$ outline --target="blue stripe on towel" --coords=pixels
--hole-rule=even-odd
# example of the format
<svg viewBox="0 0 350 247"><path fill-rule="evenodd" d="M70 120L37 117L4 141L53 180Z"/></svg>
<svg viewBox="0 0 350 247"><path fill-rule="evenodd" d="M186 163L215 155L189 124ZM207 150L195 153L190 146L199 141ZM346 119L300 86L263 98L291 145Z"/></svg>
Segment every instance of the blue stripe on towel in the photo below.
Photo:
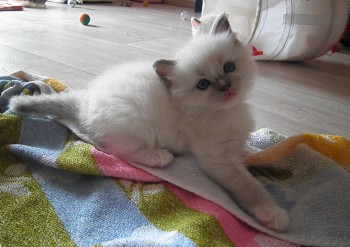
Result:
<svg viewBox="0 0 350 247"><path fill-rule="evenodd" d="M18 144L13 144L11 145L10 146L10 151L14 154L21 158L20 159L28 162L31 163L35 162L35 163L48 166L57 167L56 162L57 159L61 152L60 150L53 150L37 147L32 147L24 145Z"/></svg>
<svg viewBox="0 0 350 247"><path fill-rule="evenodd" d="M51 150L62 150L68 134L67 128L61 124L55 121L46 119L41 119L23 118L22 123L22 127L19 142L19 144L22 144L30 146L47 148Z"/></svg>
<svg viewBox="0 0 350 247"><path fill-rule="evenodd" d="M91 246L95 244L106 242L106 246L120 246L119 243L131 243L126 246L160 246L158 245L149 245L151 240L162 239L171 246L195 246L192 241L177 232L166 233L154 227L142 214L126 196L113 179L102 177L86 176L57 170L44 166L31 165L33 176L39 183L63 224L73 240L79 246ZM144 234L139 234L143 231Z"/></svg>
<svg viewBox="0 0 350 247"><path fill-rule="evenodd" d="M42 119L23 118L22 122L21 131L19 139L18 144L12 144L10 147L11 152L15 154L22 159L29 161L38 163L53 167L57 167L56 161L59 156L63 150L64 145L66 140L68 136L68 131L66 127L57 122L52 120Z"/></svg>

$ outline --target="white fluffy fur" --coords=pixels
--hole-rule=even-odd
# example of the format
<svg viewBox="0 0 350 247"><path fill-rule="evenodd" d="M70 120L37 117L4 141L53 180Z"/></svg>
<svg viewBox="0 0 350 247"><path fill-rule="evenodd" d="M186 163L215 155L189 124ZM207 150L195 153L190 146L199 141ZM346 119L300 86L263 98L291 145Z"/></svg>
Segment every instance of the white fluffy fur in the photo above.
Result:
<svg viewBox="0 0 350 247"><path fill-rule="evenodd" d="M203 170L236 197L239 203L267 227L278 230L285 230L288 225L288 217L285 211L278 207L270 195L259 182L252 177L242 163L242 153L248 136L254 125L246 100L255 72L255 67L246 48L239 42L229 27L227 19L224 14L209 33L199 34L180 51L173 61L159 60L152 64L148 62L142 63L132 63L116 66L94 81L87 90L71 91L65 94L34 96L30 97L24 96L13 98L10 103L10 109L17 114L29 114L56 119L71 128L77 135L106 152L120 157L130 162L135 162L151 166L164 166L169 164L175 154L191 153L197 158ZM197 82L205 77L212 83L207 90L196 89ZM222 66L230 60L236 65L234 72L225 73ZM232 84L229 89L218 90L226 81ZM234 97L227 97L232 92Z"/></svg>

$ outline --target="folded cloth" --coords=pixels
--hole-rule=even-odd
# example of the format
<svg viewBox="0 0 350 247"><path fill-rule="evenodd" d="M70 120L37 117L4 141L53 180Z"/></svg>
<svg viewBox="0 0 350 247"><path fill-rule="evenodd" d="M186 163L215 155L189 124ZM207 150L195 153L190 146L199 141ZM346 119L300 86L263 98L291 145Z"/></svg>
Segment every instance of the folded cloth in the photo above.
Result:
<svg viewBox="0 0 350 247"><path fill-rule="evenodd" d="M159 169L127 163L117 157L103 153L91 145L78 139L69 129L59 123L47 119L25 118L11 114L7 109L7 103L11 95L59 92L69 90L67 86L52 78L38 76L23 72L0 78L1 107L0 126L0 243L5 246L54 246L58 245L69 246L236 246L291 246L300 245L323 246L350 246L350 215L348 211L350 204L350 143L345 138L325 135L303 134L291 137L285 137L271 130L262 129L253 133L248 143L256 152L245 159L249 170L270 191L280 206L288 210L292 225L282 234L265 228L235 203L234 199L219 186L202 173L194 159L189 156L179 156L167 167Z"/></svg>

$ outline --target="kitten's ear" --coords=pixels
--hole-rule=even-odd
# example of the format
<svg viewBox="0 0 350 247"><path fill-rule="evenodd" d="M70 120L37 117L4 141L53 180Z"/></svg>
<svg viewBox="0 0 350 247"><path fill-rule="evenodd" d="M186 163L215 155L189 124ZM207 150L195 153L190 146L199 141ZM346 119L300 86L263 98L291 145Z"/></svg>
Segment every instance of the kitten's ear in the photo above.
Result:
<svg viewBox="0 0 350 247"><path fill-rule="evenodd" d="M176 61L174 60L169 60L162 59L155 61L153 64L153 68L159 77L162 78L165 84L168 88L170 88L172 83L171 81L171 77L175 68L176 64Z"/></svg>
<svg viewBox="0 0 350 247"><path fill-rule="evenodd" d="M231 33L233 33L231 27L229 23L228 16L226 13L221 13L223 14L218 15L214 22L210 33L214 35L226 32Z"/></svg>
<svg viewBox="0 0 350 247"><path fill-rule="evenodd" d="M201 25L201 21L198 19L194 17L192 17L191 20L192 29L195 30L199 29L200 25Z"/></svg>

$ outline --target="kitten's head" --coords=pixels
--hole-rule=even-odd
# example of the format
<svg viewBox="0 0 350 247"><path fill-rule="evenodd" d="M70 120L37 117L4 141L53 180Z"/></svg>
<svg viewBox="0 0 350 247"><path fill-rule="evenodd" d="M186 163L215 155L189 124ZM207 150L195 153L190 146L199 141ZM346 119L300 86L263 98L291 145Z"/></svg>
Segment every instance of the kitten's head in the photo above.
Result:
<svg viewBox="0 0 350 247"><path fill-rule="evenodd" d="M153 66L156 72L162 79L174 98L186 106L191 107L197 107L205 109L227 109L235 106L238 101L242 100L251 87L253 77L255 73L255 66L246 47L239 41L231 29L226 15L221 15L221 17L216 19L209 33L196 36L178 53L175 60L159 60L155 62Z"/></svg>

